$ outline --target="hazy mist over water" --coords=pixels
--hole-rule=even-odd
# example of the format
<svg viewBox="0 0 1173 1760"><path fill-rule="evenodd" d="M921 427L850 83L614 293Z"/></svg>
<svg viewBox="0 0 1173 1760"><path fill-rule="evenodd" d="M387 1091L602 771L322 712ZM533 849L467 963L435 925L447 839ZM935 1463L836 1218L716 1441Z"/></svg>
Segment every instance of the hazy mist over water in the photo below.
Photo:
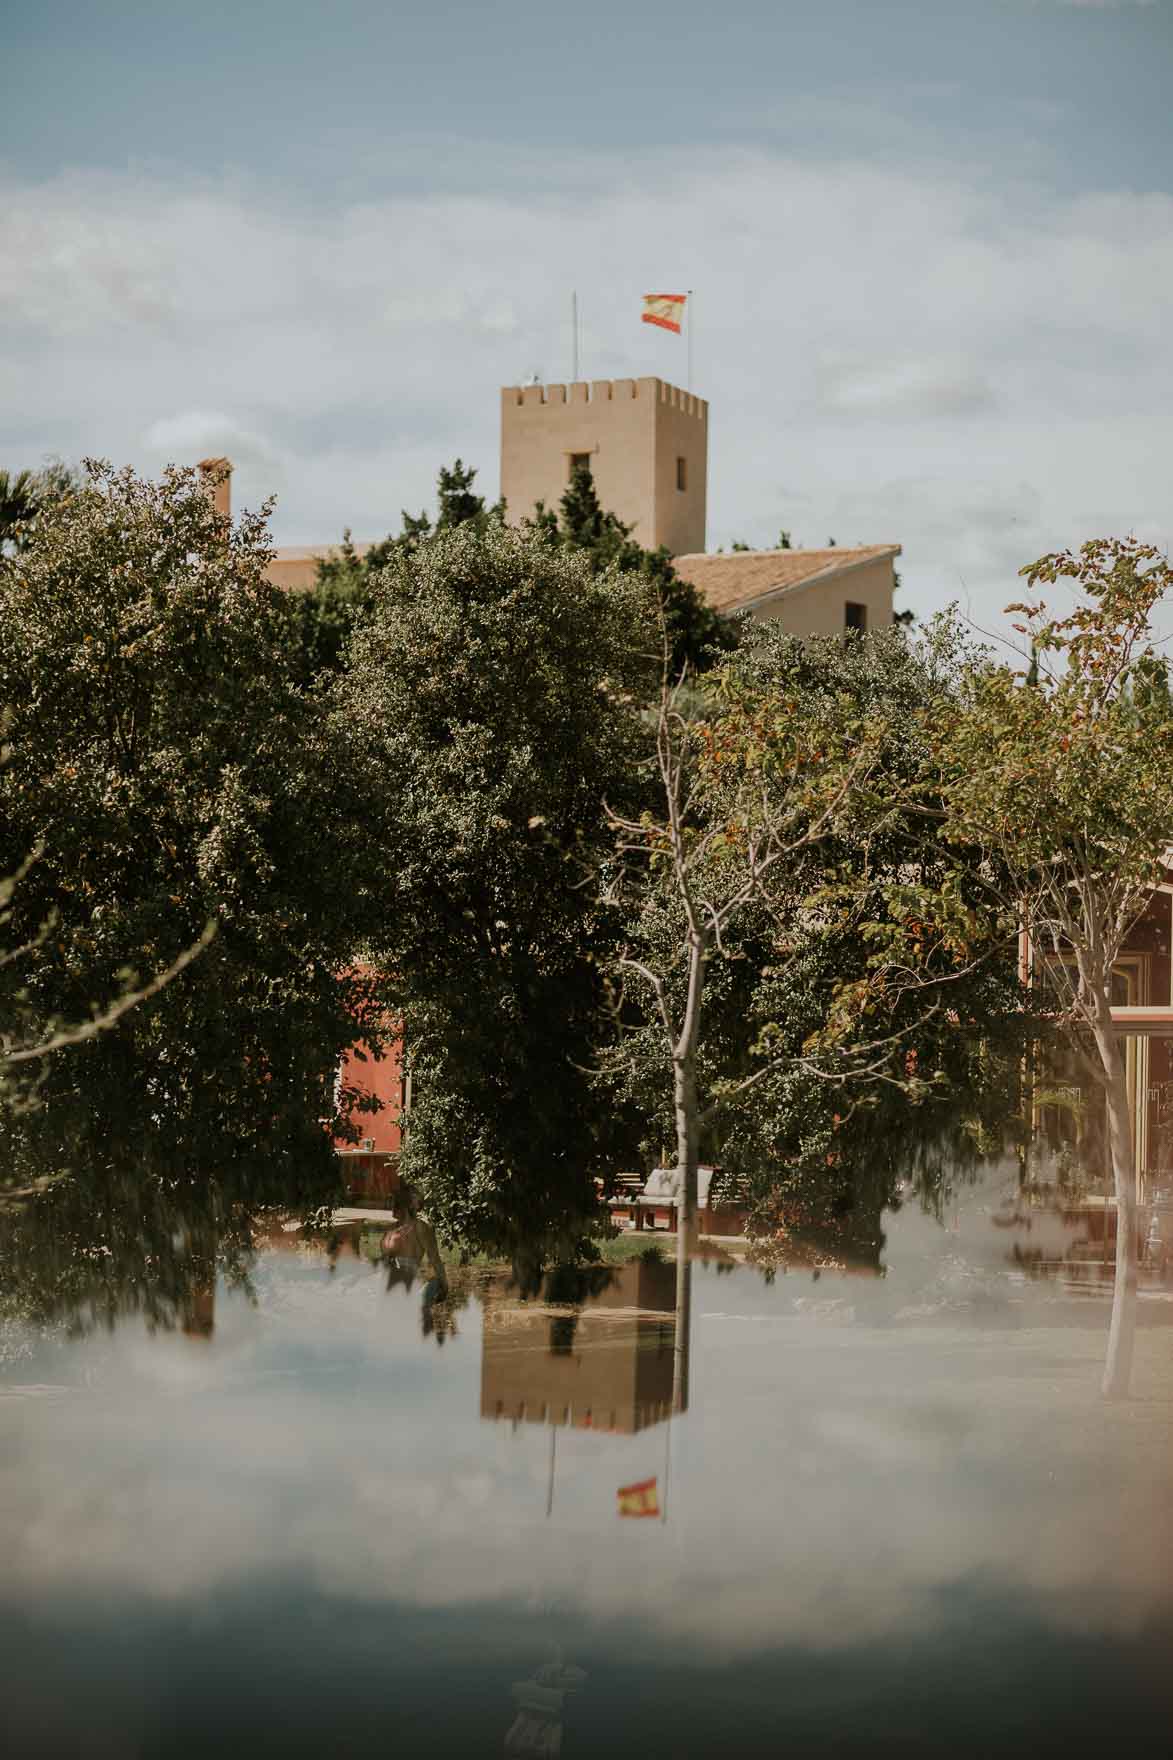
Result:
<svg viewBox="0 0 1173 1760"><path fill-rule="evenodd" d="M1173 1629L1173 1301L1143 1300L1134 1399L1115 1409L1098 1400L1106 1304L1015 1272L996 1216L1009 1176L994 1174L937 1223L912 1207L885 1218L887 1276L760 1272L713 1261L695 1268L689 1410L632 1433L539 1421L551 1374L590 1372L590 1353L607 1352L619 1378L631 1351L671 1352L671 1312L645 1314L637 1343L631 1307L522 1301L504 1271L467 1272L448 1328L425 1335L422 1287L389 1287L382 1266L345 1249L335 1261L291 1232L257 1260L250 1290L217 1292L202 1335L148 1331L134 1318L83 1339L7 1324L0 1407L6 1444L0 1481L6 1716L12 1753L201 1754L220 1742L286 1754L357 1753L383 1739L435 1753L500 1752L514 1713L510 1689L555 1655L587 1673L564 1711L563 1753L773 1753L785 1741L804 1753L1052 1751L1122 1727L1157 1738L1173 1710L1167 1665ZM616 1490L655 1476L662 1520L621 1520ZM533 1397L524 1422L481 1417L501 1376Z"/></svg>

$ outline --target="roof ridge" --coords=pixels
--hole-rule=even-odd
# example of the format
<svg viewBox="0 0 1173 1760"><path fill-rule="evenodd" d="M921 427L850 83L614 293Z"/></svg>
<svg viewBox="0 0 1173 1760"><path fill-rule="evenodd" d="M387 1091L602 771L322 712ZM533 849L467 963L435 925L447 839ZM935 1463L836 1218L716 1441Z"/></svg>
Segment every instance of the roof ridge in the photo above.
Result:
<svg viewBox="0 0 1173 1760"><path fill-rule="evenodd" d="M901 551L902 547L897 541L874 544L810 546L800 547L708 551L679 553L673 557L673 561L705 559L725 561L733 561L741 557L794 557L829 554L835 552L844 555L856 554L866 551Z"/></svg>

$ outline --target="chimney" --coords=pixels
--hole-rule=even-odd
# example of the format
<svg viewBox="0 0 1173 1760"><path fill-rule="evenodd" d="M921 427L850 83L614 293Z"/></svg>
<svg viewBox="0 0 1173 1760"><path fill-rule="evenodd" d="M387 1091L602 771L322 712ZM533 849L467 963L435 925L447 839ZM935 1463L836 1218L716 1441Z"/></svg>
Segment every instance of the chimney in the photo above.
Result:
<svg viewBox="0 0 1173 1760"><path fill-rule="evenodd" d="M217 455L200 461L198 467L204 485L211 497L216 512L227 521L231 519L231 484L232 464L229 458Z"/></svg>

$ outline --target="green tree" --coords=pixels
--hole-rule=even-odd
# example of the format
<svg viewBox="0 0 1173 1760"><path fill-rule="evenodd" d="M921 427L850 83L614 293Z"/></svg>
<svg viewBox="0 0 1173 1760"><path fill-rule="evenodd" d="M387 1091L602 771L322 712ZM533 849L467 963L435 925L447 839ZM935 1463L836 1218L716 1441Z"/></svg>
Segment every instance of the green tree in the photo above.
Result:
<svg viewBox="0 0 1173 1760"><path fill-rule="evenodd" d="M593 572L614 568L637 575L650 585L662 604L668 630L673 677L687 667L694 675L703 671L737 646L740 627L709 609L694 586L678 577L666 547L649 552L633 540L632 528L601 506L590 468L579 463L572 472L557 515L539 505L532 524L547 541L586 555Z"/></svg>
<svg viewBox="0 0 1173 1760"><path fill-rule="evenodd" d="M365 875L353 825L362 801L338 733L288 676L278 594L264 579L269 555L262 516L247 516L232 527L216 513L193 472L170 470L159 484L95 464L84 487L41 512L23 553L0 564L0 699L11 703L8 761L0 771L0 872L15 873L29 852L38 852L8 900L10 945L21 946L22 1004L37 1021L75 1023L178 962L213 923L216 937L199 957L107 1030L74 1045L39 1071L46 1113L101 1135L117 1127L125 1141L182 1137L189 1162L206 1167L213 1156L248 1149L260 1157L330 1156L323 1124L335 1116L334 1075L341 1049L379 1026L371 985L348 973L364 921Z"/></svg>
<svg viewBox="0 0 1173 1760"><path fill-rule="evenodd" d="M571 1241L598 1216L594 1176L617 1164L623 1121L597 1103L588 1068L605 1013L601 968L608 927L581 876L605 840L605 803L631 801L644 731L639 717L650 636L646 589L636 577L609 570L592 573L585 558L493 521L444 530L413 551L397 553L374 582L374 612L355 637L348 675L338 688L338 711L361 746L378 801L367 831L381 849L385 872L380 958L403 1013L413 1097L403 1163L441 1233L469 1248L519 1249L536 1239Z"/></svg>
<svg viewBox="0 0 1173 1760"><path fill-rule="evenodd" d="M16 473L0 470L0 556L7 550L19 549L29 541L33 523L41 511L78 487L78 477L60 460L51 460L38 471L22 470Z"/></svg>
<svg viewBox="0 0 1173 1760"><path fill-rule="evenodd" d="M946 1187L1021 1128L1018 1072L1026 1045L1040 1030L1018 980L1016 956L989 920L989 877L978 851L941 837L942 781L931 729L958 713L963 648L956 629L936 626L915 643L893 630L803 644L767 625L756 631L735 664L757 689L790 654L794 685L815 721L832 712L882 731L870 788L879 812L848 819L815 853L828 872L847 874L850 909L813 912L789 926L787 966L779 972L770 956L770 924L756 925L742 957L714 961L709 984L730 1022L717 1021L713 1052L735 1067L749 1046L788 1048L796 1061L762 1080L747 1103L727 1116L712 1152L744 1175L761 1210L805 1215L831 1231L879 1232L878 1217L911 1182L928 1206L938 1208ZM867 998L866 1033L891 1035L895 1077L844 1088L808 1076L797 1054L818 1035L838 992L874 970L883 980Z"/></svg>
<svg viewBox="0 0 1173 1760"><path fill-rule="evenodd" d="M107 1001L93 1004L87 1018L80 1021L44 1020L30 1007L23 974L31 961L43 955L57 927L55 915L50 915L24 944L0 951L0 1097L13 1070L31 1063L45 1068L44 1060L86 1042L115 1026L130 1010L149 1000L191 963L215 935L215 924L210 923L197 941L177 955L171 964L138 987L124 987ZM13 915L13 900L19 886L40 854L39 849L13 874L0 881L0 933L6 932ZM29 1097L27 1089L20 1098L27 1105Z"/></svg>
<svg viewBox="0 0 1173 1760"><path fill-rule="evenodd" d="M1079 595L1074 611L1056 617L1039 597L1013 607L1034 658L1030 674L981 657L967 669L962 713L939 731L941 759L946 771L947 835L974 847L1005 878L999 888L1009 934L1023 926L1029 933L1035 972L1105 1096L1117 1222L1115 1286L1103 1387L1109 1398L1127 1393L1132 1363L1137 1278L1137 1201L1124 1052L1112 1015L1112 972L1132 927L1164 873L1173 822L1173 707L1152 630L1152 613L1173 582L1173 570L1158 550L1131 539L1105 539L1044 557L1021 571L1032 590L1071 581Z"/></svg>
<svg viewBox="0 0 1173 1760"><path fill-rule="evenodd" d="M626 1105L642 1108L660 1142L674 1139L687 1217L700 1149L745 1177L761 1214L779 1209L858 1235L861 1216L878 1253L880 1212L914 1161L925 1197L934 1197L949 1160L969 1161L1010 1122L1016 1098L1014 1072L1029 1030L1012 952L978 930L989 887L975 855L938 837L942 793L929 730L956 705L956 656L945 637L914 650L897 632L805 644L767 625L754 631L722 673L709 675L699 713L686 718L667 695L660 716L658 766L663 807L618 826L624 860L609 882L628 929L621 960L626 1031L602 1062Z"/></svg>
<svg viewBox="0 0 1173 1760"><path fill-rule="evenodd" d="M616 964L623 986L621 1012L634 1005L669 1063L679 1192L678 1251L683 1265L692 1247L701 1135L722 1111L744 1098L774 1064L773 1052L758 1068L717 1073L704 1055L707 981L712 962L751 919L803 911L812 888L803 857L830 836L840 815L855 812L875 756L869 737L846 737L827 720L812 718L785 674L752 697L723 674L723 709L715 716L696 718L686 712L681 683L673 683L666 646L655 730L656 806L633 817L611 810L610 822L617 841L602 896L623 924ZM622 1038L607 1061L621 1073L639 1039Z"/></svg>
<svg viewBox="0 0 1173 1760"><path fill-rule="evenodd" d="M503 500L489 506L483 497L476 494L472 488L478 471L457 459L451 467L441 467L438 478L438 515L435 530L444 530L471 524L483 531L487 522L504 520L505 506Z"/></svg>
<svg viewBox="0 0 1173 1760"><path fill-rule="evenodd" d="M470 525L479 531L504 518L504 502L489 505L473 488L477 472L457 458L451 466L440 468L437 484L438 513L434 524L426 511L415 516L403 510L399 535L390 535L359 552L348 528L338 550L318 562L316 584L310 592L288 594L285 608L295 669L305 683L321 674L338 672L353 628L369 614L373 601L372 580L397 555L412 552L437 532Z"/></svg>
<svg viewBox="0 0 1173 1760"><path fill-rule="evenodd" d="M16 543L25 526L35 514L36 504L33 473L23 469L18 474L0 470L0 550L6 545Z"/></svg>

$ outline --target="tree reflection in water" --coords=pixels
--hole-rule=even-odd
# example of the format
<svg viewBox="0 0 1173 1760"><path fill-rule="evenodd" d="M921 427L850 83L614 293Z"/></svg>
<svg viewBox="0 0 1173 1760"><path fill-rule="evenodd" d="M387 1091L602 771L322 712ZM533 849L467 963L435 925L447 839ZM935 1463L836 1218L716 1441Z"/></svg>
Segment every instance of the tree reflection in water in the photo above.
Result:
<svg viewBox="0 0 1173 1760"><path fill-rule="evenodd" d="M6 1317L36 1324L60 1323L72 1334L115 1325L122 1318L139 1315L150 1328L208 1337L214 1326L213 1303L216 1284L247 1291L259 1246L281 1232L281 1216L326 1219L338 1196L333 1156L245 1156L208 1129L193 1154L183 1143L169 1141L161 1127L124 1142L113 1129L75 1130L62 1139L47 1113L7 1121L0 1136L8 1176L0 1195L0 1309Z"/></svg>

